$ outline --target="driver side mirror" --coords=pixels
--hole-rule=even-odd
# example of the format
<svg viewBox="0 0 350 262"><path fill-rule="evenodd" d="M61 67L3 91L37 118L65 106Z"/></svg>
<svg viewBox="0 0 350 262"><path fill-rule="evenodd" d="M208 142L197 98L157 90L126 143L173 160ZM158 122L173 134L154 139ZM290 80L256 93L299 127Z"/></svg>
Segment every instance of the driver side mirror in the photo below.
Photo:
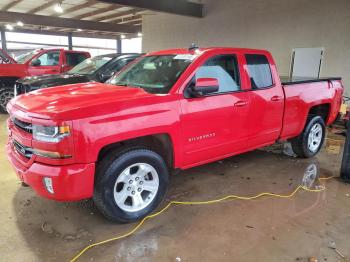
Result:
<svg viewBox="0 0 350 262"><path fill-rule="evenodd" d="M38 59L34 59L31 63L32 66L40 66L41 65L41 61Z"/></svg>
<svg viewBox="0 0 350 262"><path fill-rule="evenodd" d="M193 88L194 94L197 96L205 95L208 94L218 92L219 88L219 83L218 79L214 78L198 78L197 80L196 78L195 84Z"/></svg>

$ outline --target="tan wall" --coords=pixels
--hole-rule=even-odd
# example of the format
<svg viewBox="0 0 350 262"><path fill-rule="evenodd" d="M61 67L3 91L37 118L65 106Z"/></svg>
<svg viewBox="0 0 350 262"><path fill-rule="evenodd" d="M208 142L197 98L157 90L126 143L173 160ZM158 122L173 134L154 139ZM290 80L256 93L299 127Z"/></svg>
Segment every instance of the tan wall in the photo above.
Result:
<svg viewBox="0 0 350 262"><path fill-rule="evenodd" d="M350 0L203 0L205 17L201 19L167 14L151 14L143 16L143 51L147 51L181 47L189 47L193 41L202 47L211 46L228 46L257 48L269 50L274 56L281 75L289 74L291 50L297 47L325 47L325 53L320 76L342 76L349 95L350 93Z"/></svg>

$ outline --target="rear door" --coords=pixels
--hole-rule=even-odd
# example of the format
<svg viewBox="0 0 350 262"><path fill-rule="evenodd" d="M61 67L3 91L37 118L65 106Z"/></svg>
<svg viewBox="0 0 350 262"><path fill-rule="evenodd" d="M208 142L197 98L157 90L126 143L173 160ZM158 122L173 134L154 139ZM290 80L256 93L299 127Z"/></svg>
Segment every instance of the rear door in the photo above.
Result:
<svg viewBox="0 0 350 262"><path fill-rule="evenodd" d="M279 82L274 81L273 75L278 75L274 65L272 69L270 65L272 63L272 58L262 54L245 54L246 64L246 71L250 80L250 91L249 91L251 102L249 113L249 123L248 148L255 148L274 143L278 138L280 134L282 126L284 106L284 96L282 88Z"/></svg>
<svg viewBox="0 0 350 262"><path fill-rule="evenodd" d="M68 71L83 61L88 58L88 57L87 53L83 53L66 51L65 50L63 59L64 59L61 70L62 72L63 73Z"/></svg>
<svg viewBox="0 0 350 262"><path fill-rule="evenodd" d="M190 166L215 160L244 150L247 145L247 115L250 101L249 100L248 92L243 92L240 79L240 72L243 69L239 66L237 54L231 53L220 55L215 55L206 60L197 70L194 77L186 89L191 88L195 78L214 78L218 79L219 85L219 92L200 97L186 97L180 100L182 113L181 118L181 129L184 148L184 153L183 157L185 166Z"/></svg>
<svg viewBox="0 0 350 262"><path fill-rule="evenodd" d="M62 59L60 50L49 50L45 52L40 54L30 61L28 67L28 71L30 75L54 74L59 74L61 69Z"/></svg>

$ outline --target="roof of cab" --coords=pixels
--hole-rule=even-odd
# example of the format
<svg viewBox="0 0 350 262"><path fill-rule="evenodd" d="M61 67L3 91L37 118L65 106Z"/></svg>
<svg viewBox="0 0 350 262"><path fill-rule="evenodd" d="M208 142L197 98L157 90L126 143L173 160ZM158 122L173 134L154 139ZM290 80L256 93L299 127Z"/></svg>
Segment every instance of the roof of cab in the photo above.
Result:
<svg viewBox="0 0 350 262"><path fill-rule="evenodd" d="M32 51L36 52L40 52L53 51L60 51L73 52L88 53L87 51L71 50L63 48L38 48Z"/></svg>
<svg viewBox="0 0 350 262"><path fill-rule="evenodd" d="M147 56L154 55L165 55L184 54L192 54L197 50L201 53L206 53L206 52L222 50L223 51L243 52L256 52L260 53L264 52L268 52L267 50L257 49L244 48L224 47L209 47L205 48L199 48L187 49L183 48L179 49L171 49L158 51L147 53Z"/></svg>

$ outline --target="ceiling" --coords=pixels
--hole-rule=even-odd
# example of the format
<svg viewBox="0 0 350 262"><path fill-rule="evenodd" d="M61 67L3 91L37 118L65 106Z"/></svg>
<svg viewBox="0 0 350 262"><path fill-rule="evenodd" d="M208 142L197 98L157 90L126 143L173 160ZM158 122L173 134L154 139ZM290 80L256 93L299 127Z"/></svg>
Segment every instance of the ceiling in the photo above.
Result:
<svg viewBox="0 0 350 262"><path fill-rule="evenodd" d="M105 3L94 0L66 0L62 1L52 0L0 0L0 25L5 26L9 24L13 25L15 31L22 32L26 32L62 34L73 33L77 36L95 36L113 38L120 36L132 37L141 32L142 16L147 10L146 9L130 7L112 3ZM63 10L62 14L54 10L60 3ZM23 22L23 26L19 26L15 23L19 21Z"/></svg>

